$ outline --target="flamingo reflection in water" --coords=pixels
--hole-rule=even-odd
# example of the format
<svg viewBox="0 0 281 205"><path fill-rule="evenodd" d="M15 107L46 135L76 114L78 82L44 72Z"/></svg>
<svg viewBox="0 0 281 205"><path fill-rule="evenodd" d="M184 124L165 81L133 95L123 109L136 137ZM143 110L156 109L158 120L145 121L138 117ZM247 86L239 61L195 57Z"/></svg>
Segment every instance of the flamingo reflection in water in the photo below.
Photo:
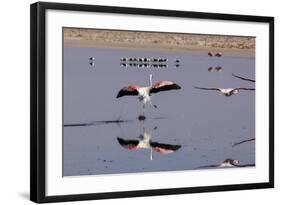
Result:
<svg viewBox="0 0 281 205"><path fill-rule="evenodd" d="M157 152L161 154L169 154L174 152L181 148L181 145L176 145L159 143L154 141L152 141L152 131L148 131L144 128L143 127L143 131L140 135L138 139L125 139L118 137L117 138L118 141L121 146L126 149L130 151L135 151L141 149L150 149L150 160L153 160L153 151ZM157 129L157 127L154 127L153 131Z"/></svg>
<svg viewBox="0 0 281 205"><path fill-rule="evenodd" d="M210 168L227 168L244 167L253 167L256 165L254 164L240 164L239 160L235 159L228 158L226 159L221 163L220 164L208 165L198 167L197 169Z"/></svg>

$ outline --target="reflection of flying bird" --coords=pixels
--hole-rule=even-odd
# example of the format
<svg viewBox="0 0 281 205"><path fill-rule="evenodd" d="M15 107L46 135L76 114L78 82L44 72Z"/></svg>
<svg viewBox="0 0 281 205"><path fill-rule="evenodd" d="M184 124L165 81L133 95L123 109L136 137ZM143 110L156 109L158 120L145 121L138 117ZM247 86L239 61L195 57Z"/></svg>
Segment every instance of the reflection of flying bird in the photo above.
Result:
<svg viewBox="0 0 281 205"><path fill-rule="evenodd" d="M255 80L254 79L246 78L236 75L232 73L232 77L233 76L242 80L253 82L255 82Z"/></svg>
<svg viewBox="0 0 281 205"><path fill-rule="evenodd" d="M253 91L256 89L254 88L205 88L199 87L195 87L193 88L204 90L211 90L218 91L223 95L228 97L238 93L242 90L246 90Z"/></svg>
<svg viewBox="0 0 281 205"><path fill-rule="evenodd" d="M181 89L181 87L175 83L170 81L162 81L158 82L153 85L152 84L152 74L150 74L150 85L146 87L142 87L135 85L129 85L123 88L118 92L117 97L118 98L125 96L138 96L139 101L143 103L143 115L139 116L139 119L144 120L145 118L144 113L145 109L145 105L148 103L155 108L157 108L157 106L156 105L152 105L151 100L151 94L157 93L163 91L174 90Z"/></svg>
<svg viewBox="0 0 281 205"><path fill-rule="evenodd" d="M128 65L125 63L120 63L121 68L122 67L126 67Z"/></svg>
<svg viewBox="0 0 281 205"><path fill-rule="evenodd" d="M122 147L131 151L137 150L140 149L150 149L150 157L151 161L153 159L152 152L153 151L157 152L161 154L167 154L172 153L176 151L181 148L181 145L176 145L166 144L155 142L154 142L151 140L152 136L152 132L148 132L144 129L143 128L143 132L139 137L139 139L125 139L117 137L117 139L119 143Z"/></svg>
<svg viewBox="0 0 281 205"><path fill-rule="evenodd" d="M241 167L252 167L256 165L254 164L245 164L241 165L239 161L239 160L228 158L224 160L221 164L213 165L208 165L197 167L200 168L226 168Z"/></svg>

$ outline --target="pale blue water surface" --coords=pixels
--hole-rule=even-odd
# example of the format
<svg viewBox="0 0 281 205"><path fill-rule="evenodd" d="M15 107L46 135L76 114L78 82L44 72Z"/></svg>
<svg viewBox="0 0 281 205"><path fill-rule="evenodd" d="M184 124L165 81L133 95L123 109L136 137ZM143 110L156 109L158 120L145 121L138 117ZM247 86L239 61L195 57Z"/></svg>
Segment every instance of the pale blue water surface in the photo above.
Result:
<svg viewBox="0 0 281 205"><path fill-rule="evenodd" d="M210 57L204 52L175 52L141 51L121 49L79 48L64 48L64 55L63 77L64 85L63 91L64 125L70 125L76 124L81 126L63 126L63 175L68 176L163 171L188 170L211 164L218 164L227 158L238 159L241 164L255 164L255 141L232 147L233 143L255 137L255 91L242 91L238 94L227 98L214 91L197 90L192 86L207 87L255 87L254 83L241 80L233 77L231 73L251 78L255 78L255 58L226 55L220 58ZM152 101L158 108L148 107L146 111L147 118L144 122L137 119L142 107L135 96L116 98L118 91L126 85L133 84L144 86L149 86L149 74L153 74L153 83L163 80L175 81L183 89L157 93L152 96ZM151 161L150 156L150 149L127 150L119 144L117 137L128 139L137 139L142 134L144 129L151 131L152 141L160 143L182 146L176 151L168 154L162 154L153 151ZM120 57L163 57L168 58L168 68L146 68L120 67ZM221 72L207 72L210 66L220 66L224 68ZM102 121L124 120L127 122L117 123L102 123ZM89 66L89 60L91 56L95 57L95 66ZM180 67L175 66L175 59L180 59Z"/></svg>

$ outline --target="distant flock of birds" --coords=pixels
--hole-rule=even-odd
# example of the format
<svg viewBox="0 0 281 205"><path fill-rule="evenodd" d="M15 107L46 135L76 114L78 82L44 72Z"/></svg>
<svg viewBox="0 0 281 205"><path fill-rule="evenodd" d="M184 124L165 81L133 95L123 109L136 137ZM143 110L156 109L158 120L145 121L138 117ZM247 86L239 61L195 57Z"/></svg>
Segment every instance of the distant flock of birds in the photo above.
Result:
<svg viewBox="0 0 281 205"><path fill-rule="evenodd" d="M123 57L119 59L121 60L119 61L126 62L134 62L132 61L137 62L161 62L159 63L164 62L168 62L168 58L161 57L157 58L141 57Z"/></svg>
<svg viewBox="0 0 281 205"><path fill-rule="evenodd" d="M124 57L120 58L120 67L129 68L156 68L160 69L164 68L168 68L168 58L162 57L155 58L145 57ZM89 65L92 67L96 66L95 65L95 57L90 57L89 60ZM175 68L176 67L180 67L180 60L178 59L176 59L174 63Z"/></svg>
<svg viewBox="0 0 281 205"><path fill-rule="evenodd" d="M168 64L158 64L142 63L120 63L120 66L123 67L130 67L145 68L167 68L168 66Z"/></svg>
<svg viewBox="0 0 281 205"><path fill-rule="evenodd" d="M125 67L144 68L160 68L158 69L164 68L168 68L168 63L167 65L168 59L169 58L161 57L157 58L143 57L123 57L121 58L120 59L120 65L121 67ZM180 60L176 59L174 63L175 63L175 67L179 67L180 65Z"/></svg>

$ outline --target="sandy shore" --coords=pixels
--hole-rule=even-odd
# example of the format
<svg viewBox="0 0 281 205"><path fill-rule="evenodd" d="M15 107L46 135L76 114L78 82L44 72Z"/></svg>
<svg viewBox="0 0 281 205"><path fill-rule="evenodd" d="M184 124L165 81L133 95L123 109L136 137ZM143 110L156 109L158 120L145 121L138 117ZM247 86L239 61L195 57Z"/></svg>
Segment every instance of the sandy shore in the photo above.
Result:
<svg viewBox="0 0 281 205"><path fill-rule="evenodd" d="M224 52L225 55L245 56L254 57L255 55L255 38L251 37L224 36L208 35L187 34L171 33L141 32L118 31L87 29L64 28L64 47L83 47L87 48L91 47L100 48L107 48L143 50L155 50L179 52L206 52L210 51L215 52Z"/></svg>

